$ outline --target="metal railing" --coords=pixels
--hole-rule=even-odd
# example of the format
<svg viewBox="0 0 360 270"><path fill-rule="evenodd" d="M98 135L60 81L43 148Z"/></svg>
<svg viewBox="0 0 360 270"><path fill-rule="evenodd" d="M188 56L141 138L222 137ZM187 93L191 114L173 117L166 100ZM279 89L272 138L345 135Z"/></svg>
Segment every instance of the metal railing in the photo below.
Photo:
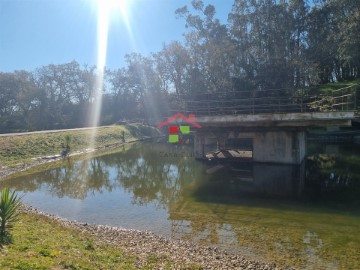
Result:
<svg viewBox="0 0 360 270"><path fill-rule="evenodd" d="M358 103L360 85L350 85L342 88L318 95L312 94L310 89L301 89L293 90L285 89L261 91L250 91L226 92L211 94L207 93L203 94L194 95L180 99L180 106L183 113L200 115L243 114L290 113L299 112L317 112L340 111L354 111L358 110Z"/></svg>

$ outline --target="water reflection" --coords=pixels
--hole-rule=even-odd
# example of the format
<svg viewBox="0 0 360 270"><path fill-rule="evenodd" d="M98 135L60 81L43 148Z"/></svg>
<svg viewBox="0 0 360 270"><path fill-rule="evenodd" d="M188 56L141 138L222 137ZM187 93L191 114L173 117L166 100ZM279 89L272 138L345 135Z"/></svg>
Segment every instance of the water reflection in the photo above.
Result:
<svg viewBox="0 0 360 270"><path fill-rule="evenodd" d="M204 200L216 198L220 199L222 196L225 200L247 197L265 197L288 198L297 198L301 197L304 189L305 163L299 166L289 165L250 163L229 162L221 164L216 172L208 176L202 187L198 189L196 194L198 198Z"/></svg>
<svg viewBox="0 0 360 270"><path fill-rule="evenodd" d="M201 177L203 165L194 163L191 154L180 157L167 157L174 153L181 151L191 153L191 149L187 147L181 148L175 146L171 147L160 144L153 145L147 144L145 148L144 145L135 145L115 154L101 156L74 162L69 158L59 167L33 174L29 174L19 177L11 178L6 181L0 182L1 186L10 186L18 191L27 192L33 192L41 190L59 198L66 197L83 200L91 194L109 192L119 188L129 192L133 195L133 203L141 205L155 201L160 205L166 206L173 200L178 197L184 188ZM165 158L164 153L169 153Z"/></svg>
<svg viewBox="0 0 360 270"><path fill-rule="evenodd" d="M360 172L357 164L359 156L347 156L343 158L337 156L320 153L310 156L307 161L299 166L289 165L250 163L201 163L194 160L191 154L193 150L187 146L182 146L158 144L138 144L123 149L117 153L75 161L67 158L60 166L45 171L9 179L0 183L0 187L9 186L18 191L27 193L36 192L43 192L59 198L67 197L74 199L84 200L88 197L96 194L109 193L117 189L121 189L132 195L132 204L143 205L153 202L164 208L168 208L171 203L175 203L189 197L203 202L242 203L261 198L290 199L290 201L327 200L337 201L343 199L355 203L359 202L358 197L352 196L359 191ZM341 195L345 193L347 198Z"/></svg>
<svg viewBox="0 0 360 270"><path fill-rule="evenodd" d="M61 198L65 196L76 199L84 199L91 193L101 193L105 190L109 192L117 185L109 179L109 172L106 167L106 164L99 158L93 158L74 163L69 159L65 162L64 166L39 173L26 175L21 177L8 180L1 184L1 186L10 186L18 191L26 192L34 192L38 190L42 190L56 197Z"/></svg>
<svg viewBox="0 0 360 270"><path fill-rule="evenodd" d="M243 163L206 164L195 161L190 147L158 144L137 144L116 153L76 161L68 159L60 166L48 170L9 179L0 183L0 187L9 186L26 194L25 201L43 210L84 222L99 223L151 231L175 238L195 241L210 245L220 246L234 252L240 251L246 256L276 261L279 265L292 264L302 268L316 265L320 268L328 268L329 264L344 265L348 268L356 268L356 260L338 255L343 254L357 258L355 252L360 249L359 213L360 175L358 166L359 156L355 154L348 154L343 157L329 155L319 151L300 166L295 166Z"/></svg>

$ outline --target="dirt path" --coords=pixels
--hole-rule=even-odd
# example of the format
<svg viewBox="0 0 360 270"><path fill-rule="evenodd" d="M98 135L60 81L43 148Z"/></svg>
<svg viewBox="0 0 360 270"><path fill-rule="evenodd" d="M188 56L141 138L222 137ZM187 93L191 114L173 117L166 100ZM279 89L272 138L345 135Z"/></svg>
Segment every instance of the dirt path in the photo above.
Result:
<svg viewBox="0 0 360 270"><path fill-rule="evenodd" d="M90 127L80 128L68 129L50 130L46 130L29 132L11 133L6 133L0 134L0 138L1 137L18 136L35 134L50 133L54 133L71 131L86 130L96 129L110 127L112 126L102 126L100 127Z"/></svg>

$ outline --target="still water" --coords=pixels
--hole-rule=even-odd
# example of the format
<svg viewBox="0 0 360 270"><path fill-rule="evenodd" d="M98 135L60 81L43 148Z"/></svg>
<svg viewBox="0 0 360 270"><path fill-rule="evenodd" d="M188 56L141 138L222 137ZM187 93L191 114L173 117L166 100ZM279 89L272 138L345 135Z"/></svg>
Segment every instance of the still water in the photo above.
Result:
<svg viewBox="0 0 360 270"><path fill-rule="evenodd" d="M231 252L241 252L245 257L270 262L274 262L280 266L291 265L301 269L360 269L359 257L360 241L360 145L345 146L331 145L309 145L309 159L300 166L292 166L244 163L208 164L193 160L191 147L149 143L124 146L116 151L82 159L67 159L59 163L54 163L45 168L7 179L0 183L0 188L8 186L25 195L22 200L38 209L81 222L112 225L132 229L146 230L177 239L184 239L207 245L218 246Z"/></svg>

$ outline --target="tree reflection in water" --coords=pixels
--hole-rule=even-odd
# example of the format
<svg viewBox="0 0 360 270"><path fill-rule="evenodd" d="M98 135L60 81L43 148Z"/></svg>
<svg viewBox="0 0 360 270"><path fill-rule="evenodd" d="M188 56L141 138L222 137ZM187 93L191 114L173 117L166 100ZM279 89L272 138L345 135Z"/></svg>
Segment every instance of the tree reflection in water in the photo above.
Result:
<svg viewBox="0 0 360 270"><path fill-rule="evenodd" d="M102 208L103 212L101 216L96 213L95 222L102 223L107 219L110 225L125 224L134 229L142 221L146 229L161 233L165 231L167 236L201 242L210 245L221 246L231 250L241 251L243 255L257 256L295 265L299 268L305 268L310 265L317 265L319 269L326 268L332 263L338 263L346 269L354 268L354 261L342 259L339 254L348 254L356 258L355 251L360 249L359 212L360 177L358 165L359 155L347 155L345 159L321 156L312 158L305 166L298 167L263 164L222 164L223 168L216 172L207 174L209 166L196 161L191 155L177 155L177 153L193 151L190 147L158 144L137 144L125 147L118 152L76 161L68 159L57 167L41 172L34 173L0 182L0 187L8 186L22 192L34 192L38 190L59 198L66 197L82 200L92 208L81 213L84 215L92 215L101 207L108 206L109 210ZM103 198L96 197L92 203L86 199L104 192ZM326 243L326 246L310 246L314 243ZM125 201L114 196L127 197ZM116 201L108 201L109 196ZM96 206L100 200L102 206ZM346 236L352 234L351 239Z"/></svg>
<svg viewBox="0 0 360 270"><path fill-rule="evenodd" d="M103 157L105 164L116 171L118 184L119 182L123 188L133 194L133 204L144 205L150 202L156 202L158 207L167 208L168 204L178 198L185 187L193 182L201 176L202 167L194 162L191 157L175 158L167 158L161 157L160 152L169 151L169 146L158 144L152 145L148 144L146 148L139 146L134 146L125 153L120 153L114 156L107 156ZM190 148L184 147L183 150L191 152ZM170 148L170 151L177 151L180 149Z"/></svg>
<svg viewBox="0 0 360 270"><path fill-rule="evenodd" d="M114 189L120 187L133 194L133 204L143 205L155 201L159 207L165 207L180 194L184 186L194 181L201 173L201 165L200 167L190 161L191 157L176 158L166 158L159 156L159 152L174 151L180 150L165 145L159 144L152 145L148 144L146 148L141 145L135 145L123 149L123 151L113 154L90 158L83 160L74 162L71 158L66 159L59 167L44 171L19 177L11 178L1 183L1 186L10 186L18 191L29 192L42 189L54 196L61 198L65 196L71 198L84 200L90 194L101 193L105 191L111 192ZM183 150L190 151L192 150L184 146Z"/></svg>
<svg viewBox="0 0 360 270"><path fill-rule="evenodd" d="M101 158L92 158L73 163L70 158L66 160L62 167L56 168L38 173L25 175L18 178L11 178L1 184L9 186L18 191L27 192L31 192L40 189L42 189L54 196L61 198L65 196L76 199L85 199L89 193L101 192L104 190L111 191L114 185L109 179L109 173Z"/></svg>

